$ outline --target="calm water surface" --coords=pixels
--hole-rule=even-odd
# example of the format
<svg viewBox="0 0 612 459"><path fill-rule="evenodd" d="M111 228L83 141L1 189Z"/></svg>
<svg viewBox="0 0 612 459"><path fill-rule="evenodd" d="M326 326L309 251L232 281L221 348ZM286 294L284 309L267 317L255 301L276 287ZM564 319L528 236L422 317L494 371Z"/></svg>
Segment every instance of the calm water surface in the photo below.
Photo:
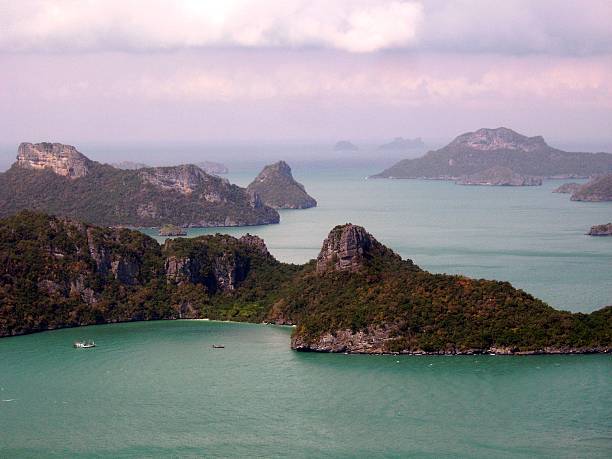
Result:
<svg viewBox="0 0 612 459"><path fill-rule="evenodd" d="M62 330L0 340L0 457L322 457L539 458L603 458L612 456L612 356L464 357L366 356L293 353L289 348L290 328L260 325L191 321L119 324ZM74 350L70 343L79 338L94 338L99 346L91 350ZM214 344L225 344L225 349L211 349Z"/></svg>
<svg viewBox="0 0 612 459"><path fill-rule="evenodd" d="M612 203L582 203L569 201L569 195L551 192L564 181L546 181L542 187L483 187L459 186L450 182L409 180L364 180L365 175L375 173L377 169L334 169L295 167L294 175L318 201L318 208L281 211L281 224L246 228L190 229L189 236L222 232L238 236L247 232L257 234L264 238L271 252L281 261L302 263L317 256L323 240L333 226L348 222L362 225L379 240L427 270L509 281L560 309L588 312L612 303L612 238L590 237L584 235L592 225L612 221ZM232 182L246 186L257 173L257 169L228 176ZM148 234L155 235L155 231L145 230Z"/></svg>

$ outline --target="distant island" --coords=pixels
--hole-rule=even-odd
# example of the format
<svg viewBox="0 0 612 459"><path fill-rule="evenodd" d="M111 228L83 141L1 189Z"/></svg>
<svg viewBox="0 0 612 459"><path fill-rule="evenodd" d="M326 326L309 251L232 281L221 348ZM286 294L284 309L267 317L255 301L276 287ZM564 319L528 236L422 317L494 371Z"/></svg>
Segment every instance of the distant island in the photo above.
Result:
<svg viewBox="0 0 612 459"><path fill-rule="evenodd" d="M57 143L22 143L19 147L16 161L9 170L0 175L0 217L9 215L23 209L39 210L49 214L70 217L104 226L157 227L167 223L183 227L205 227L259 225L279 222L279 215L275 210L262 203L257 196L247 193L246 189L231 184L226 180L207 173L195 165L184 165L168 167L152 167L134 170L122 170L90 160L74 147Z"/></svg>
<svg viewBox="0 0 612 459"><path fill-rule="evenodd" d="M294 179L292 173L290 166L284 161L265 166L252 183L247 188L248 193L258 196L264 204L276 209L303 209L316 207L317 203L315 199L308 195L303 185Z"/></svg>
<svg viewBox="0 0 612 459"><path fill-rule="evenodd" d="M580 183L570 182L571 183L566 183L553 190L553 193L569 194L573 194L574 193L582 186Z"/></svg>
<svg viewBox="0 0 612 459"><path fill-rule="evenodd" d="M176 226L177 225L166 224L161 227L158 232L159 236L183 236L187 235L187 231L183 228Z"/></svg>
<svg viewBox="0 0 612 459"><path fill-rule="evenodd" d="M488 169L484 171L466 176L458 180L456 183L460 185L502 186L538 186L542 185L542 179L539 177L525 176L514 173L511 169L506 167L497 166Z"/></svg>
<svg viewBox="0 0 612 459"><path fill-rule="evenodd" d="M168 239L163 245L135 230L97 227L68 219L23 211L0 222L0 336L11 336L56 328L125 321L188 318L203 318L296 325L290 346L297 351L422 354L543 354L612 352L612 306L587 314L558 311L508 283L441 274L431 274L385 247L363 228L349 223L334 227L324 241L317 259L302 265L284 264L270 255L263 240L250 234L239 238L219 234L189 238Z"/></svg>
<svg viewBox="0 0 612 459"><path fill-rule="evenodd" d="M513 174L525 177L560 178L586 178L604 172L612 172L612 154L604 153L581 153L567 152L548 146L541 136L527 137L507 128L502 127L494 129L482 129L460 135L449 144L441 149L429 152L420 158L403 160L380 173L371 177L376 178L437 179L446 180L460 180L464 177L483 173L494 168L502 167L511 170Z"/></svg>
<svg viewBox="0 0 612 459"><path fill-rule="evenodd" d="M425 145L420 137L412 139L408 138L397 137L390 142L383 144L378 147L379 150L390 150L397 151L420 148L424 148Z"/></svg>
<svg viewBox="0 0 612 459"><path fill-rule="evenodd" d="M349 141L344 140L342 141L338 141L334 146L334 151L358 151L359 149L357 146Z"/></svg>
<svg viewBox="0 0 612 459"><path fill-rule="evenodd" d="M608 223L606 224L596 225L591 227L590 231L587 234L591 236L612 236L612 223Z"/></svg>
<svg viewBox="0 0 612 459"><path fill-rule="evenodd" d="M571 200L576 201L587 201L591 202L608 201L612 201L612 173L597 177L576 189L571 196Z"/></svg>

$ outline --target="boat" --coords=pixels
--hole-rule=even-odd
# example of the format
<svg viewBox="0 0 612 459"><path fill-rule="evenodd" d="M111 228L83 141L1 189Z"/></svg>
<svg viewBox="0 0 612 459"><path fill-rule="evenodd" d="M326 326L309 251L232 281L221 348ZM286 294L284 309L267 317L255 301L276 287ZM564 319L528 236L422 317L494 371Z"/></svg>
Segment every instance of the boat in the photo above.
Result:
<svg viewBox="0 0 612 459"><path fill-rule="evenodd" d="M218 345L214 344L211 346L215 349L222 349L226 347L223 345Z"/></svg>
<svg viewBox="0 0 612 459"><path fill-rule="evenodd" d="M73 345L74 348L82 348L84 349L96 347L96 345L94 341L76 341Z"/></svg>

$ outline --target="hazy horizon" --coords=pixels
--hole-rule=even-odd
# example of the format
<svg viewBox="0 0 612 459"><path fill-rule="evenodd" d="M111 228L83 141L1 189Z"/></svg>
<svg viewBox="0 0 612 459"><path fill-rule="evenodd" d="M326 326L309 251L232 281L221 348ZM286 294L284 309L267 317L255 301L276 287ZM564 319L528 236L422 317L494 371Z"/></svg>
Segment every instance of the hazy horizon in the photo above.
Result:
<svg viewBox="0 0 612 459"><path fill-rule="evenodd" d="M77 145L171 142L242 144L281 143L331 143L343 139L376 143L396 137L420 137L443 144L462 133L484 127L506 126L526 135L542 135L552 144L589 142L604 145L612 143L612 30L609 26L612 3L605 1L574 2L517 0L508 2L462 1L339 0L331 3L317 0L196 2L184 0L79 2L34 0L14 2L0 0L0 98L1 144L16 144L22 141L54 141Z"/></svg>

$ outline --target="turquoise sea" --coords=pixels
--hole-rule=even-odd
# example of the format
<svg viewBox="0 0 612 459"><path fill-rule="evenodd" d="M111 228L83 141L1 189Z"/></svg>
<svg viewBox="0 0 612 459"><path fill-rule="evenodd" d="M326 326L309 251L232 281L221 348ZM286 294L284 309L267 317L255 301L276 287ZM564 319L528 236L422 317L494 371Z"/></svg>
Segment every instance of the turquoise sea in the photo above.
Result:
<svg viewBox="0 0 612 459"><path fill-rule="evenodd" d="M0 458L280 457L371 458L612 458L612 356L461 356L451 357L303 354L289 350L290 327L198 321L168 321L109 325L61 330L0 340ZM427 270L506 280L559 308L587 312L612 302L612 239L584 236L590 225L612 221L612 203L577 203L550 191L563 182L547 181L541 188L461 187L448 182L403 180L364 180L380 168L319 168L297 164L293 173L319 202L317 209L281 212L281 225L244 228L189 229L189 236L219 232L239 235L248 232L262 236L273 254L282 261L301 263L316 256L331 227L348 221L365 226L379 240ZM258 172L256 168L230 174L231 181L246 185ZM97 348L79 351L70 347L76 339L95 339ZM212 349L213 344L225 344L225 349Z"/></svg>
<svg viewBox="0 0 612 459"><path fill-rule="evenodd" d="M108 325L62 330L0 340L0 457L89 458L207 457L378 458L609 458L612 452L612 357L607 355L583 356L464 356L456 357L335 355L299 353L289 350L289 327L197 321L168 321ZM71 342L84 337L94 339L99 346L90 350L72 349ZM212 349L213 344L224 344L226 349Z"/></svg>

